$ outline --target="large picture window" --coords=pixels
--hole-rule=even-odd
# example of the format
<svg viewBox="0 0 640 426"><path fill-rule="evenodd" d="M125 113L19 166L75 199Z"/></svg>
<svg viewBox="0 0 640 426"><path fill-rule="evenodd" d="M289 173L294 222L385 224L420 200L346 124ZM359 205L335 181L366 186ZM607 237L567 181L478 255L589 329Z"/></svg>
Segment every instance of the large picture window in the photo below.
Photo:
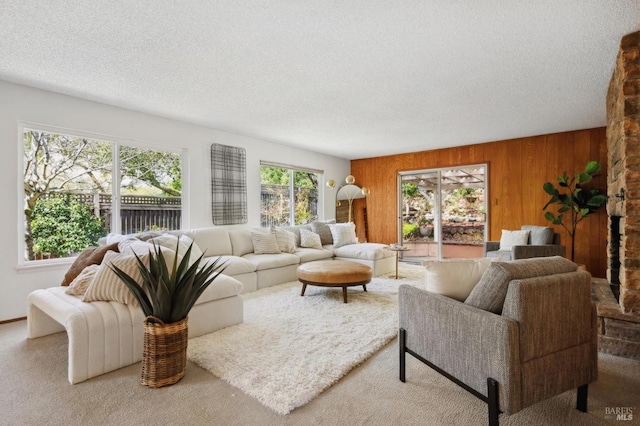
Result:
<svg viewBox="0 0 640 426"><path fill-rule="evenodd" d="M294 168L270 163L261 163L261 193L260 218L262 227L280 226L304 224L318 220L318 182L321 171Z"/></svg>
<svg viewBox="0 0 640 426"><path fill-rule="evenodd" d="M74 256L89 246L96 245L99 238L110 232L133 233L148 230L172 230L181 228L182 204L182 162L180 153L162 150L144 148L101 139L79 136L53 131L23 127L22 132L23 140L24 170L24 261L33 261Z"/></svg>

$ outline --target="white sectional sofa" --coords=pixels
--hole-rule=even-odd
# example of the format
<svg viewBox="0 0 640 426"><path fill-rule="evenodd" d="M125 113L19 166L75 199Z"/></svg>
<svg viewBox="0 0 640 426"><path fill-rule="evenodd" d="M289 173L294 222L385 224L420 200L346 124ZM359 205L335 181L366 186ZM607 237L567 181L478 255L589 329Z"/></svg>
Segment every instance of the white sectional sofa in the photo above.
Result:
<svg viewBox="0 0 640 426"><path fill-rule="evenodd" d="M254 291L258 289L296 280L296 270L299 264L311 261L329 259L333 258L361 263L371 267L374 276L382 275L394 271L395 265L394 253L387 249L387 245L376 243L361 243L349 244L334 248L334 244L326 244L320 248L305 248L299 246L299 235L295 233L302 229L311 230L311 225L301 225L281 228L297 235L297 247L293 253L255 254L251 234L253 232L266 233L270 231L261 228L247 229L229 229L221 227L210 227L193 229L179 232L190 237L205 254L204 260L220 256L228 262L224 274L234 277L244 285L243 293Z"/></svg>
<svg viewBox="0 0 640 426"><path fill-rule="evenodd" d="M285 252L258 254L254 249L254 237L271 234L267 229L229 229L222 227L211 227L169 232L173 235L185 235L193 241L198 250L204 252L203 263L221 257L226 263L226 269L201 296L189 315L189 337L196 337L243 321L242 293L296 280L296 269L301 263L334 258L361 263L371 267L375 276L395 271L395 256L382 244L371 243L327 244L315 248L301 247L300 233L314 229L311 225L282 228L294 234L296 243ZM27 298L28 338L35 338L63 331L67 332L69 340L68 379L73 384L140 361L143 343L142 323L144 318L140 308L111 300L86 302L77 295L66 294L69 287L57 286L34 291ZM129 255L148 253L150 244L137 244L141 241L153 242L162 236L163 232L146 232L132 235L109 235L100 241L103 253L116 244L121 253L138 245Z"/></svg>

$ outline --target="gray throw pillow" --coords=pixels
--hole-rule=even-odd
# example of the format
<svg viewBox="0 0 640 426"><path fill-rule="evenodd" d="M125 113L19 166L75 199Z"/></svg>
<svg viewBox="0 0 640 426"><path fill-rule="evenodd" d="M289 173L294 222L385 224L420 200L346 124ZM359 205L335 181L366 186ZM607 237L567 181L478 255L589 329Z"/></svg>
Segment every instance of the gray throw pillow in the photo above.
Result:
<svg viewBox="0 0 640 426"><path fill-rule="evenodd" d="M321 244L326 245L333 244L333 239L331 230L329 226L326 222L311 222L311 230L316 233L320 236Z"/></svg>
<svg viewBox="0 0 640 426"><path fill-rule="evenodd" d="M565 258L558 256L540 258L522 259L509 262L492 262L487 269L464 303L486 311L501 314L510 281L515 280L577 271L578 265Z"/></svg>
<svg viewBox="0 0 640 426"><path fill-rule="evenodd" d="M525 225L520 228L523 230L530 230L529 244L534 245L541 245L552 244L554 236L554 231L553 227L539 226Z"/></svg>

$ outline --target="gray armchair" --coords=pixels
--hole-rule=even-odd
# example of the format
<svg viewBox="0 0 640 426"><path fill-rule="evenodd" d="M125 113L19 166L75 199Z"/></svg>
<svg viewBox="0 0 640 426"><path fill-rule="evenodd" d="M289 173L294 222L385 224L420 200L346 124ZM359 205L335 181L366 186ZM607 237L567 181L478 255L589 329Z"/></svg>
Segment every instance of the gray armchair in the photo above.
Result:
<svg viewBox="0 0 640 426"><path fill-rule="evenodd" d="M565 257L566 253L566 248L560 243L560 234L555 232L552 227L525 225L520 229L530 231L529 240L527 245L515 245L509 250L500 250L500 241L486 241L484 251L485 257L496 257L503 261L532 258L537 257L560 256Z"/></svg>
<svg viewBox="0 0 640 426"><path fill-rule="evenodd" d="M399 319L400 381L405 382L406 372L405 357L408 353L447 377L488 404L489 425L497 425L500 412L508 415L555 395L577 388L577 409L586 413L588 384L597 379L597 328L595 307L591 302L591 275L585 271L577 271L577 265L561 256L542 259L529 259L506 262L493 262L464 303L408 285L401 285L399 291Z"/></svg>

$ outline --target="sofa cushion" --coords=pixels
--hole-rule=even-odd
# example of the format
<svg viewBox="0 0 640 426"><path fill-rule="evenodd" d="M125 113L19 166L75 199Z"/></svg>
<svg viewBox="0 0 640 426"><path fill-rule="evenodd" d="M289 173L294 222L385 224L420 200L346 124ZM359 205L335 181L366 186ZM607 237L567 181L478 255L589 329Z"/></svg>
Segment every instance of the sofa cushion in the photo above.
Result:
<svg viewBox="0 0 640 426"><path fill-rule="evenodd" d="M304 229L300 229L300 236L301 240L300 247L318 249L323 249L321 242L320 236L314 232Z"/></svg>
<svg viewBox="0 0 640 426"><path fill-rule="evenodd" d="M543 226L524 225L520 228L523 230L527 230L530 232L529 239L529 244L534 245L544 245L553 243L554 235L554 231L553 227Z"/></svg>
<svg viewBox="0 0 640 426"><path fill-rule="evenodd" d="M333 257L333 251L325 248L319 249L302 248L298 248L294 254L300 258L300 263L304 263L317 260L329 259Z"/></svg>
<svg viewBox="0 0 640 426"><path fill-rule="evenodd" d="M189 230L185 232L185 235L189 236L198 246L202 252L204 252L207 257L211 256L230 255L232 254L232 244L230 239L229 232L226 228L220 227L207 227L203 228L198 228Z"/></svg>
<svg viewBox="0 0 640 426"><path fill-rule="evenodd" d="M517 245L527 245L529 237L529 230L518 230L514 231L506 230L502 230L499 250L511 250L512 246Z"/></svg>
<svg viewBox="0 0 640 426"><path fill-rule="evenodd" d="M253 246L253 250L254 254L277 254L281 252L279 248L276 236L272 233L255 232L251 232L251 237Z"/></svg>
<svg viewBox="0 0 640 426"><path fill-rule="evenodd" d="M231 244L232 248L232 254L235 256L241 256L245 255L249 253L253 253L253 243L251 237L251 229L238 229L236 230L230 230L228 231Z"/></svg>
<svg viewBox="0 0 640 426"><path fill-rule="evenodd" d="M565 258L558 256L551 257L523 259L508 262L492 262L487 269L464 303L493 313L500 314L504 303L510 281L515 280L577 271L578 265Z"/></svg>
<svg viewBox="0 0 640 426"><path fill-rule="evenodd" d="M286 253L274 254L268 254L258 255L251 253L242 257L255 265L257 271L299 264L300 260L298 256Z"/></svg>
<svg viewBox="0 0 640 426"><path fill-rule="evenodd" d="M320 222L316 221L311 223L311 230L319 235L321 241L321 245L333 244L333 239L331 230L329 226L326 222Z"/></svg>
<svg viewBox="0 0 640 426"><path fill-rule="evenodd" d="M205 290L200 296L196 302L195 305L211 301L239 295L243 289L243 285L237 280L225 274L219 274L216 278Z"/></svg>
<svg viewBox="0 0 640 426"><path fill-rule="evenodd" d="M333 240L333 244L334 248L338 248L350 244L354 244L358 243L355 231L355 223L340 223L338 224L333 224L329 225L332 234Z"/></svg>
<svg viewBox="0 0 640 426"><path fill-rule="evenodd" d="M333 250L336 258L352 258L366 260L377 260L389 257L393 257L394 253L387 249L387 245L376 243L361 243L357 244L351 244L336 248Z"/></svg>
<svg viewBox="0 0 640 426"><path fill-rule="evenodd" d="M233 276L242 274L247 273L255 272L256 268L254 264L248 260L242 257L232 256L213 256L211 257L203 258L200 267L202 267L208 263L220 258L220 262L224 262L225 266L223 273L226 275Z"/></svg>
<svg viewBox="0 0 640 426"><path fill-rule="evenodd" d="M426 272L426 281L427 291L444 295L457 300L463 301L467 298L493 260L489 258L480 258L478 259L451 259L427 261L423 262Z"/></svg>
<svg viewBox="0 0 640 426"><path fill-rule="evenodd" d="M99 265L108 251L113 251L118 252L118 242L115 241L107 245L87 248L78 255L65 275L61 284L63 286L68 286L87 266L95 264Z"/></svg>

